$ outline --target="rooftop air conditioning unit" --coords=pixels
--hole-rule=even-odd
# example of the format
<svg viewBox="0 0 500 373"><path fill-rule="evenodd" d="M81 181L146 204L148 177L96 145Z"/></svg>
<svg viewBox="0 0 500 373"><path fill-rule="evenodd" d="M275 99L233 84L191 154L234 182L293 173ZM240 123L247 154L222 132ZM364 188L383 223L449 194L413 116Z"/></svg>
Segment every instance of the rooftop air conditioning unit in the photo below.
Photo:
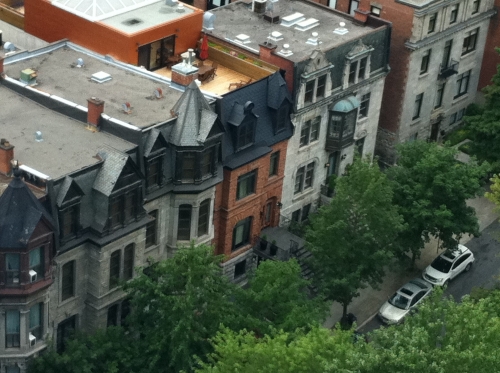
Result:
<svg viewBox="0 0 500 373"><path fill-rule="evenodd" d="M33 270L30 270L29 273L30 278L30 282L32 283L37 281L37 272Z"/></svg>
<svg viewBox="0 0 500 373"><path fill-rule="evenodd" d="M31 347L35 346L36 344L36 338L33 334L29 333L29 342Z"/></svg>

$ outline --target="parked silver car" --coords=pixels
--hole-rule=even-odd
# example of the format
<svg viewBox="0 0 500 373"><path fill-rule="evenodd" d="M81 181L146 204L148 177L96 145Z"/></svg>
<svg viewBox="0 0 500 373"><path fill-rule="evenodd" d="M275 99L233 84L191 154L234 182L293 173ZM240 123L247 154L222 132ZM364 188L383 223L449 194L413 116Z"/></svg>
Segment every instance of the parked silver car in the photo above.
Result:
<svg viewBox="0 0 500 373"><path fill-rule="evenodd" d="M382 322L386 324L396 324L402 322L405 316L421 302L426 297L430 294L432 287L429 283L419 278L417 278L410 281L399 289L388 301L383 304L379 311L378 315Z"/></svg>
<svg viewBox="0 0 500 373"><path fill-rule="evenodd" d="M424 271L422 276L427 281L436 286L443 286L448 284L448 282L462 272L466 272L469 271L475 259L473 254L466 246L459 244L456 250L450 251L446 251L437 257Z"/></svg>

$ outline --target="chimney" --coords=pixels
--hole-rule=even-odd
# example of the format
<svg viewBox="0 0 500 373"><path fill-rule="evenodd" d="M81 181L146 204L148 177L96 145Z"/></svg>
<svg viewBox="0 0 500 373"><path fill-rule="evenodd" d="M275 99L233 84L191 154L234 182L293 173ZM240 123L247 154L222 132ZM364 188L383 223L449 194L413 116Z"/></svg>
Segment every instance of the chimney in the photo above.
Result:
<svg viewBox="0 0 500 373"><path fill-rule="evenodd" d="M272 42L267 41L266 42L259 44L259 58L264 61L270 61L272 52L274 50L277 48L277 45L270 43Z"/></svg>
<svg viewBox="0 0 500 373"><path fill-rule="evenodd" d="M183 62L176 65L172 66L172 73L171 77L172 85L176 85L182 87L186 87L193 81L198 78L198 73L199 69L191 64L194 62L194 52L191 48L187 50L189 51L182 54Z"/></svg>
<svg viewBox="0 0 500 373"><path fill-rule="evenodd" d="M359 9L355 9L354 14L354 19L357 23L362 24L366 24L368 17L370 13L369 11Z"/></svg>
<svg viewBox="0 0 500 373"><path fill-rule="evenodd" d="M13 160L14 156L14 146L10 144L9 140L4 139L0 139L0 172L6 175L10 174L12 170L12 166L11 161Z"/></svg>
<svg viewBox="0 0 500 373"><path fill-rule="evenodd" d="M2 56L0 56L0 76L3 76L4 72L4 57Z"/></svg>
<svg viewBox="0 0 500 373"><path fill-rule="evenodd" d="M90 97L92 98L88 99L87 98L88 104L87 123L94 127L99 128L100 124L101 116L104 110L104 101L101 100L95 97Z"/></svg>

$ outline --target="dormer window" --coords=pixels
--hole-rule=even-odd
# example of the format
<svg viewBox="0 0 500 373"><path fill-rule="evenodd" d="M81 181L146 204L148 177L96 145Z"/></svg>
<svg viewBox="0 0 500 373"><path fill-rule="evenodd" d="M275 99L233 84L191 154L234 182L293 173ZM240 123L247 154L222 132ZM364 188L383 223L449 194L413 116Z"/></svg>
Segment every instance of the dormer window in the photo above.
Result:
<svg viewBox="0 0 500 373"><path fill-rule="evenodd" d="M360 40L357 45L353 47L351 51L346 55L347 62L345 67L344 78L344 88L347 88L348 86L356 84L364 80L369 78L370 74L370 54L374 49L371 47L366 45Z"/></svg>
<svg viewBox="0 0 500 373"><path fill-rule="evenodd" d="M246 118L241 124L238 129L238 135L237 148L242 149L248 146L253 144L255 137L255 121L251 118Z"/></svg>
<svg viewBox="0 0 500 373"><path fill-rule="evenodd" d="M177 159L176 174L176 179L178 183L200 183L205 180L212 177L216 174L216 169L219 143L217 143L200 151L177 151L176 154Z"/></svg>
<svg viewBox="0 0 500 373"><path fill-rule="evenodd" d="M234 145L236 151L244 149L254 144L258 116L253 112L254 106L253 102L247 101L244 105L242 105L235 101L228 123L233 126L232 130Z"/></svg>
<svg viewBox="0 0 500 373"><path fill-rule="evenodd" d="M306 81L305 87L304 104L313 103L322 98L325 97L327 78L327 73L319 76L318 75L312 80Z"/></svg>
<svg viewBox="0 0 500 373"><path fill-rule="evenodd" d="M126 225L135 219L137 215L138 211L137 203L138 199L138 189L132 190L125 193L119 194L111 197L109 207L109 224L111 229L118 228Z"/></svg>
<svg viewBox="0 0 500 373"><path fill-rule="evenodd" d="M79 226L80 206L78 202L77 204L70 205L59 211L60 229L60 236L63 240L71 238L76 236Z"/></svg>
<svg viewBox="0 0 500 373"><path fill-rule="evenodd" d="M149 190L153 188L161 186L163 179L163 158L164 154L162 154L152 158L148 158L146 164L146 188Z"/></svg>
<svg viewBox="0 0 500 373"><path fill-rule="evenodd" d="M162 186L164 182L164 172L163 172L167 143L159 130L153 129L149 134L144 151L144 159L146 178L146 185L147 191L151 191Z"/></svg>

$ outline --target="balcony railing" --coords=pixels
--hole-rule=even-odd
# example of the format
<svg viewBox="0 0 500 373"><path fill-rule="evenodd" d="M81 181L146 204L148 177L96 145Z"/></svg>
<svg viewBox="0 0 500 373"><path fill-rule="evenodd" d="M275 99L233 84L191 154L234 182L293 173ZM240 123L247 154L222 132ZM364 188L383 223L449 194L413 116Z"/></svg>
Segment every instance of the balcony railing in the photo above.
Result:
<svg viewBox="0 0 500 373"><path fill-rule="evenodd" d="M256 237L256 243L254 247L254 252L258 255L267 259L277 260L282 261L288 261L290 258L290 250L285 250L280 247L278 247L275 243L269 242L265 240L261 237Z"/></svg>
<svg viewBox="0 0 500 373"><path fill-rule="evenodd" d="M446 79L453 75L458 73L458 68L459 62L452 59L450 59L449 63L446 65L441 64L440 67L438 78L441 79Z"/></svg>

